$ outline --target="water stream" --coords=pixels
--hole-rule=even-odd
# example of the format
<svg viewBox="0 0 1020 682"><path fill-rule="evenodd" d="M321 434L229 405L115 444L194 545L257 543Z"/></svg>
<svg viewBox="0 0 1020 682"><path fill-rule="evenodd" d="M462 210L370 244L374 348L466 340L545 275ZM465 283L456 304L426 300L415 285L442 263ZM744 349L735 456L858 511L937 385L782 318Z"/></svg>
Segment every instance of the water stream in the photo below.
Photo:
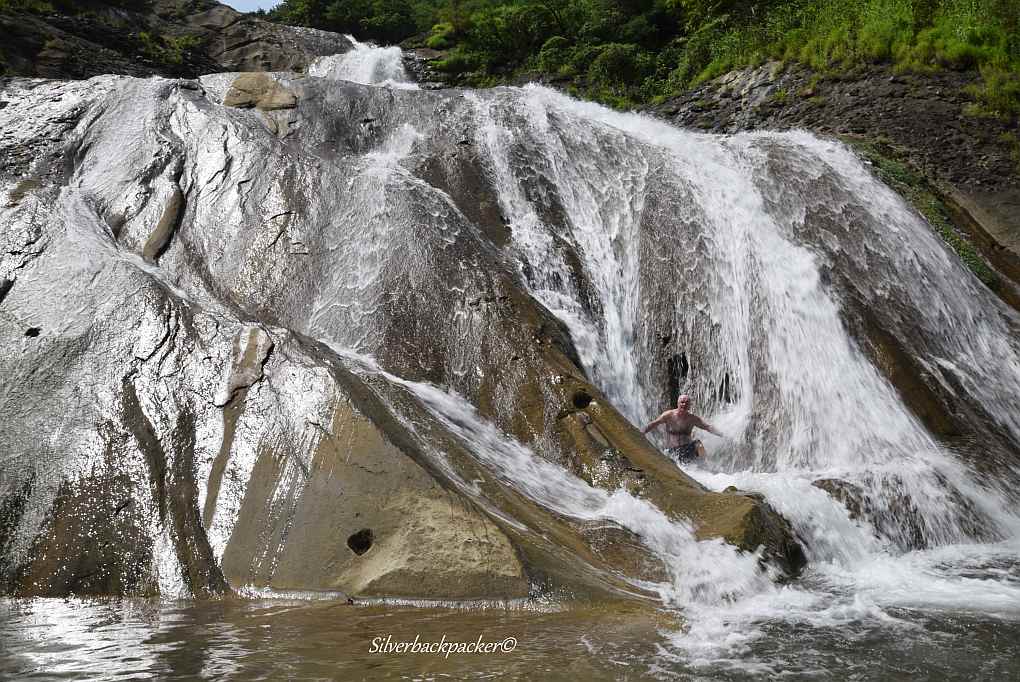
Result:
<svg viewBox="0 0 1020 682"><path fill-rule="evenodd" d="M402 51L398 46L379 47L369 43L363 43L348 34L347 38L353 45L353 49L345 53L323 57L314 61L308 68L309 75L364 84L368 84L405 89L417 89L417 85L409 80L402 61Z"/></svg>

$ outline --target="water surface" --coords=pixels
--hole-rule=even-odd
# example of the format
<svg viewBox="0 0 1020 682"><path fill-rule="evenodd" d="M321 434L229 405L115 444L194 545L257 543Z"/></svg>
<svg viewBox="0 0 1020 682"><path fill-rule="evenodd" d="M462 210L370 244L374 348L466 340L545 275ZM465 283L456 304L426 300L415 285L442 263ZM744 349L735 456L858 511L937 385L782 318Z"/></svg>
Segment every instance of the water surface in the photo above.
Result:
<svg viewBox="0 0 1020 682"><path fill-rule="evenodd" d="M670 642L678 636L677 623L664 613L585 610L558 612L492 609L478 610L349 605L343 602L277 599L159 602L143 600L37 600L0 601L0 679L151 679L340 680L363 679L677 679L740 680L779 675L792 679L1016 679L1020 672L1015 646L1020 636L1019 620L974 614L902 609L892 611L886 624L868 616L830 628L780 620L764 626L761 636L730 661L698 664ZM373 639L389 635L393 641L439 641L444 634L448 641L504 641L511 636L518 642L510 653L440 655L371 653Z"/></svg>

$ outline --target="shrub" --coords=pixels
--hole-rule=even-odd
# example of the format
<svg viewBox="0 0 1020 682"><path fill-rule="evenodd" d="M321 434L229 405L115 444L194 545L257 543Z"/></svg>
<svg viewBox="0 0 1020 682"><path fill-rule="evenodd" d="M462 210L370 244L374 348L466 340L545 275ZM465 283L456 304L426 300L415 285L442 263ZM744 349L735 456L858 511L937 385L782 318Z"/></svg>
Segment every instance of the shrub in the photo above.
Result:
<svg viewBox="0 0 1020 682"><path fill-rule="evenodd" d="M432 27L429 37L426 40L426 46L430 48L439 50L448 48L452 46L455 36L455 30L453 24L448 22L436 24Z"/></svg>
<svg viewBox="0 0 1020 682"><path fill-rule="evenodd" d="M991 115L1008 120L1015 116L1020 115L1020 75L1015 71L1008 71L991 66L985 66L981 71L983 77L981 83L970 88L970 92L976 97L980 105L980 110Z"/></svg>
<svg viewBox="0 0 1020 682"><path fill-rule="evenodd" d="M436 69L442 72L453 74L458 74L473 71L479 68L482 64L482 60L459 47L452 50L445 59L439 60L434 63Z"/></svg>
<svg viewBox="0 0 1020 682"><path fill-rule="evenodd" d="M636 45L611 43L604 47L591 63L587 71L589 82L597 86L610 87L623 83L638 71L638 49Z"/></svg>
<svg viewBox="0 0 1020 682"><path fill-rule="evenodd" d="M538 67L542 70L548 73L552 73L559 72L567 62L571 55L571 46L569 41L565 38L561 36L554 36L546 41L542 46L539 52L538 59Z"/></svg>

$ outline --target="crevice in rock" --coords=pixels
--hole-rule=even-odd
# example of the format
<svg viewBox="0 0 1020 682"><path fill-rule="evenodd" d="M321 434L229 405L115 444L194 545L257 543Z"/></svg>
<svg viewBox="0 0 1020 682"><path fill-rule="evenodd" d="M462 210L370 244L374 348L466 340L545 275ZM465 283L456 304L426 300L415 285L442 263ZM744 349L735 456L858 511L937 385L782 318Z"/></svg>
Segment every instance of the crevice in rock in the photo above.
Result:
<svg viewBox="0 0 1020 682"><path fill-rule="evenodd" d="M233 393L230 402L223 408L223 437L219 451L213 463L208 480L204 507L202 516L205 530L210 528L215 514L221 484L230 456L238 423L244 412L248 387L242 387Z"/></svg>
<svg viewBox="0 0 1020 682"><path fill-rule="evenodd" d="M142 256L148 262L155 262L167 249L183 218L186 207L186 198L179 185L183 170L183 165L178 161L173 177L173 190L165 205L159 221L143 247Z"/></svg>
<svg viewBox="0 0 1020 682"><path fill-rule="evenodd" d="M155 430L143 411L131 376L126 376L123 381L122 408L122 420L134 437L145 459L149 474L150 484L161 522L165 522L167 505L166 498L166 462Z"/></svg>
<svg viewBox="0 0 1020 682"><path fill-rule="evenodd" d="M197 487L194 476L195 432L193 415L186 411L181 411L178 415L173 437L177 450L171 464L167 488L169 494L171 519L176 552L186 584L194 596L199 598L228 593L230 589L215 558L199 514Z"/></svg>
<svg viewBox="0 0 1020 682"><path fill-rule="evenodd" d="M14 280L4 278L0 280L0 306L2 304L9 293L12 289L14 284Z"/></svg>
<svg viewBox="0 0 1020 682"><path fill-rule="evenodd" d="M670 404L674 404L677 400L681 391L681 387L686 380L689 373L690 367L686 353L682 352L668 357L667 364L668 387Z"/></svg>
<svg viewBox="0 0 1020 682"><path fill-rule="evenodd" d="M355 554L360 556L366 553L372 546L374 542L374 535L371 529L361 529L347 538L347 545Z"/></svg>
<svg viewBox="0 0 1020 682"><path fill-rule="evenodd" d="M214 556L199 514L197 487L194 476L195 466L195 437L193 416L185 411L179 411L170 441L174 447L172 456L168 457L153 426L143 411L131 375L124 379L123 407L125 423L135 437L148 465L151 485L162 523L167 524L186 585L194 596L199 598L228 593L230 589Z"/></svg>

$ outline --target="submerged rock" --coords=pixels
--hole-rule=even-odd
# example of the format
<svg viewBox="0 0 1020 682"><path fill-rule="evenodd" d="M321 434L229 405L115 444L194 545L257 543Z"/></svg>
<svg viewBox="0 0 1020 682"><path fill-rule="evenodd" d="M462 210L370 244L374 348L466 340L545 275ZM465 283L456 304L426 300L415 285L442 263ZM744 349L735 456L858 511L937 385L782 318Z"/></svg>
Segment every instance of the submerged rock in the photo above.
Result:
<svg viewBox="0 0 1020 682"><path fill-rule="evenodd" d="M926 548L932 544L931 538L938 536L938 529L931 526L939 520L928 518L898 476L893 475L878 481L869 481L867 487L837 478L818 479L811 484L825 491L846 508L850 519L870 524L877 536L890 540L903 551ZM986 524L972 502L968 500L947 481L943 480L946 502L961 510L963 528L968 538L984 541L993 541L1000 538Z"/></svg>

